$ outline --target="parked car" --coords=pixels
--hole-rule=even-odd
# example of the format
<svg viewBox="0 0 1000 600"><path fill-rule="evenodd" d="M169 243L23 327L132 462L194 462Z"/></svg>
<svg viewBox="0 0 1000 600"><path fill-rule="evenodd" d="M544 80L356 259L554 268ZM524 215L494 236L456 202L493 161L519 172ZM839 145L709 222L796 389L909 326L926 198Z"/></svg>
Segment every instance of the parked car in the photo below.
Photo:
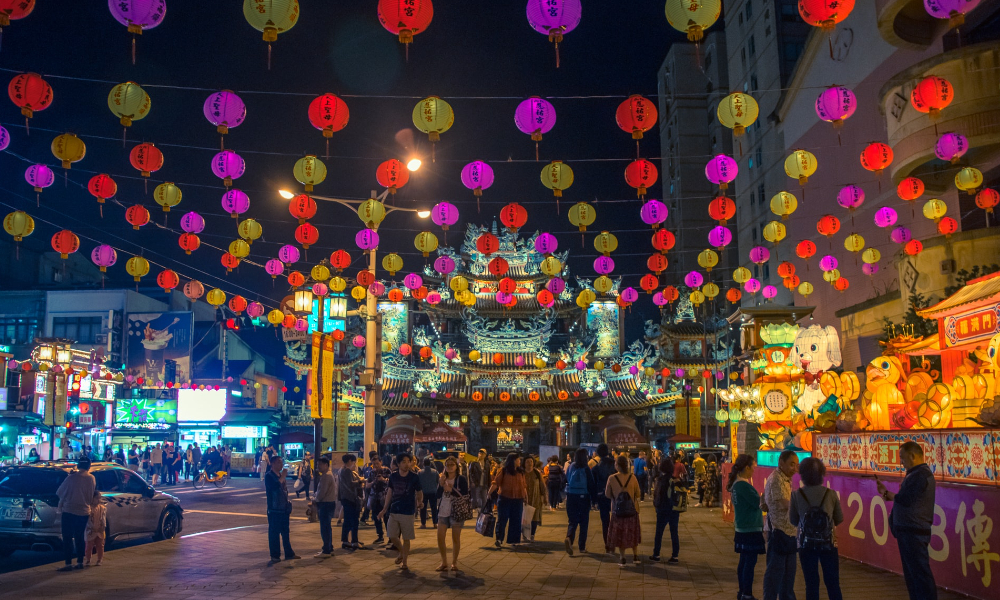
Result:
<svg viewBox="0 0 1000 600"><path fill-rule="evenodd" d="M16 550L48 551L62 547L61 520L56 490L75 467L75 462L56 461L16 466L0 467L0 556L8 556ZM182 531L183 510L177 497L156 490L135 472L115 463L97 462L92 465L91 472L95 477L97 489L107 501L107 530L106 545L126 538L152 535L156 540L173 538Z"/></svg>

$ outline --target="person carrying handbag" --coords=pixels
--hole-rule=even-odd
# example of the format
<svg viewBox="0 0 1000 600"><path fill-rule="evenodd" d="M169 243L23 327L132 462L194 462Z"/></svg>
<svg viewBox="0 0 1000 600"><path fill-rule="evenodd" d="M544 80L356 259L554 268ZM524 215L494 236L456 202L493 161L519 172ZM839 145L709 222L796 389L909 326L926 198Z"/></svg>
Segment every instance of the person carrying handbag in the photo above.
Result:
<svg viewBox="0 0 1000 600"><path fill-rule="evenodd" d="M438 508L437 535L438 547L441 557L441 563L436 570L441 571L448 569L446 539L447 532L450 528L452 534L452 559L450 565L451 571L458 571L458 559L461 543L461 532L465 521L472 517L472 509L469 488L468 479L460 473L457 458L450 456L444 461L444 472L440 474L437 495L440 500Z"/></svg>
<svg viewBox="0 0 1000 600"><path fill-rule="evenodd" d="M799 461L797 454L792 450L785 450L779 456L778 468L769 475L766 481L760 503L760 507L767 515L765 522L765 529L768 533L766 560L766 567L763 583L763 600L795 600L794 586L796 575L796 543L797 527L789 519L789 505L791 497L791 478L798 471Z"/></svg>
<svg viewBox="0 0 1000 600"><path fill-rule="evenodd" d="M627 455L623 454L616 459L617 473L608 479L604 492L606 497L610 498L612 503L611 517L608 534L607 545L612 548L619 548L619 567L626 567L625 549L632 548L633 564L639 564L638 547L641 542L641 528L639 519L638 502L641 492L640 486L634 475L630 471L630 463Z"/></svg>

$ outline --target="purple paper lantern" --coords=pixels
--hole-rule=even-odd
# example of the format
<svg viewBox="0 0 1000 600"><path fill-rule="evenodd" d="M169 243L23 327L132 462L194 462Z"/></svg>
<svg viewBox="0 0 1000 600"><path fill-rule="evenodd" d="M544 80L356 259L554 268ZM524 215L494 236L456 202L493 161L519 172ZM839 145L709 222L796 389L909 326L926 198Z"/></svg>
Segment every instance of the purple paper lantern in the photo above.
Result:
<svg viewBox="0 0 1000 600"><path fill-rule="evenodd" d="M697 288L701 286L704 281L704 277L700 272L696 271L692 271L685 275L684 279L685 285L691 288Z"/></svg>
<svg viewBox="0 0 1000 600"><path fill-rule="evenodd" d="M256 318L260 317L264 315L264 307L260 302L253 301L248 304L246 311L248 315L252 318Z"/></svg>
<svg viewBox="0 0 1000 600"><path fill-rule="evenodd" d="M685 375L685 370L681 368L677 368L674 372L675 377L679 378L683 378Z"/></svg>
<svg viewBox="0 0 1000 600"><path fill-rule="evenodd" d="M465 165L461 172L461 181L467 188L476 192L476 195L480 195L481 191L490 187L494 181L494 175L493 170L485 161L476 160Z"/></svg>
<svg viewBox="0 0 1000 600"><path fill-rule="evenodd" d="M410 273L404 277L403 283L406 288L410 290L415 290L420 288L423 283L421 276L415 273Z"/></svg>
<svg viewBox="0 0 1000 600"><path fill-rule="evenodd" d="M969 144L967 138L961 134L950 132L942 135L937 141L935 145L935 154L940 160L955 163L969 150Z"/></svg>
<svg viewBox="0 0 1000 600"><path fill-rule="evenodd" d="M227 186L231 185L233 179L237 179L243 175L245 171L245 162L236 152L229 150L225 150L216 154L212 160L212 171L218 177L224 180L224 184Z"/></svg>
<svg viewBox="0 0 1000 600"><path fill-rule="evenodd" d="M368 286L368 293L376 297L381 297L385 292L385 286L381 282L375 281Z"/></svg>
<svg viewBox="0 0 1000 600"><path fill-rule="evenodd" d="M504 305L509 304L513 298L512 294L507 293L502 291L498 291L495 295L495 299L498 304Z"/></svg>
<svg viewBox="0 0 1000 600"><path fill-rule="evenodd" d="M912 235L910 229L906 227L901 226L895 228L890 234L891 241L898 244L905 244L912 239Z"/></svg>
<svg viewBox="0 0 1000 600"><path fill-rule="evenodd" d="M772 285L768 285L763 287L762 291L762 295L769 300L775 298L777 295L778 291L776 287Z"/></svg>
<svg viewBox="0 0 1000 600"><path fill-rule="evenodd" d="M612 257L600 256L595 259L593 264L595 272L601 275L605 275L609 274L613 271L615 266Z"/></svg>
<svg viewBox="0 0 1000 600"><path fill-rule="evenodd" d="M282 274L284 269L284 264L281 260L277 259L269 259L265 264L265 271L274 278Z"/></svg>
<svg viewBox="0 0 1000 600"><path fill-rule="evenodd" d="M203 114L209 122L216 126L219 133L223 134L228 133L228 128L237 127L243 122L246 116L246 106L237 94L228 90L224 90L212 94L206 100L203 106Z"/></svg>
<svg viewBox="0 0 1000 600"><path fill-rule="evenodd" d="M890 207L881 207L875 212L874 221L876 225L882 228L886 228L895 224L899 218L896 210Z"/></svg>
<svg viewBox="0 0 1000 600"><path fill-rule="evenodd" d="M555 34L565 34L574 30L581 20L582 9L580 0L529 0L526 9L527 19L532 28L538 32L546 35Z"/></svg>
<svg viewBox="0 0 1000 600"><path fill-rule="evenodd" d="M192 234L197 234L202 232L205 227L205 222L202 216L196 212L192 212L185 213L181 218L180 225L184 232Z"/></svg>
<svg viewBox="0 0 1000 600"><path fill-rule="evenodd" d="M303 318L297 318L294 325L294 328L296 331L303 332L307 331L308 327L308 321Z"/></svg>
<svg viewBox="0 0 1000 600"><path fill-rule="evenodd" d="M575 367L578 371L582 371L586 369L587 368L587 364L584 360L580 360L576 362Z"/></svg>
<svg viewBox="0 0 1000 600"><path fill-rule="evenodd" d="M640 212L640 216L643 222L656 228L668 218L668 210L665 204L658 200L649 200L643 204Z"/></svg>
<svg viewBox="0 0 1000 600"><path fill-rule="evenodd" d="M659 306L663 306L668 303L667 299L663 296L662 292L657 292L653 294L653 301L654 305Z"/></svg>
<svg viewBox="0 0 1000 600"><path fill-rule="evenodd" d="M449 226L454 225L459 220L459 212L456 206L447 202L440 202L433 207L431 213L431 220L437 225L441 226L444 230L448 230Z"/></svg>
<svg viewBox="0 0 1000 600"><path fill-rule="evenodd" d="M43 164L36 164L28 167L24 176L26 181L38 192L52 185L54 181L54 173L50 168Z"/></svg>
<svg viewBox="0 0 1000 600"><path fill-rule="evenodd" d="M284 245L279 249L278 256L280 261L286 264L292 264L298 261L300 257L300 251L295 245Z"/></svg>
<svg viewBox="0 0 1000 600"><path fill-rule="evenodd" d="M744 289L749 293L754 294L761 290L761 282L754 278L752 278L747 280L744 284Z"/></svg>
<svg viewBox="0 0 1000 600"><path fill-rule="evenodd" d="M519 367L523 367L525 364L525 358L521 355L519 355L515 357L515 365Z"/></svg>
<svg viewBox="0 0 1000 600"><path fill-rule="evenodd" d="M114 18L121 24L125 26L135 33L154 28L161 23L166 11L166 0L108 0L109 9ZM139 31L133 31L136 27Z"/></svg>
<svg viewBox="0 0 1000 600"><path fill-rule="evenodd" d="M558 296L565 290L566 286L565 281L559 278L552 278L546 283L546 287L553 295Z"/></svg>
<svg viewBox="0 0 1000 600"><path fill-rule="evenodd" d="M556 237L549 233L540 233L535 239L534 244L535 250L540 254L549 255L555 252L558 247L558 243Z"/></svg>
<svg viewBox="0 0 1000 600"><path fill-rule="evenodd" d="M711 246L721 249L732 242L732 234L728 227L717 225L708 233L708 240Z"/></svg>
<svg viewBox="0 0 1000 600"><path fill-rule="evenodd" d="M837 203L842 207L851 211L861 206L865 199L865 193L862 188L855 185L848 185L841 188L837 196Z"/></svg>
<svg viewBox="0 0 1000 600"><path fill-rule="evenodd" d="M355 241L358 248L366 251L377 247L379 243L379 237L376 231L366 228L358 232L356 235Z"/></svg>
<svg viewBox="0 0 1000 600"><path fill-rule="evenodd" d="M834 256L830 255L826 255L820 260L819 264L821 269L825 272L831 271L838 268L838 260Z"/></svg>
<svg viewBox="0 0 1000 600"><path fill-rule="evenodd" d="M10 142L10 136L8 131L4 127L0 126L0 151L1 151L7 148Z"/></svg>
<svg viewBox="0 0 1000 600"><path fill-rule="evenodd" d="M246 212L249 208L249 197L242 191L236 188L227 191L222 197L221 204L223 209L232 215L237 215Z"/></svg>
<svg viewBox="0 0 1000 600"><path fill-rule="evenodd" d="M862 270L865 275L871 276L875 274L879 271L879 265L876 263L866 263L862 265Z"/></svg>
<svg viewBox="0 0 1000 600"><path fill-rule="evenodd" d="M440 292L430 292L426 298L426 302L431 305L435 305L441 302L442 298Z"/></svg>
<svg viewBox="0 0 1000 600"><path fill-rule="evenodd" d="M759 265L768 261L770 257L770 251L766 247L760 246L756 246L751 249L749 255L752 262Z"/></svg>
<svg viewBox="0 0 1000 600"><path fill-rule="evenodd" d="M727 189L729 183L733 181L737 177L739 169L736 161L732 158L724 154L720 154L713 157L706 165L705 172L707 179L714 184L719 185L720 189Z"/></svg>
<svg viewBox="0 0 1000 600"><path fill-rule="evenodd" d="M362 348L366 345L366 340L364 336L359 334L355 336L352 340L352 344L357 348Z"/></svg>
<svg viewBox="0 0 1000 600"><path fill-rule="evenodd" d="M434 261L433 266L436 272L440 274L445 275L452 273L456 269L455 261L450 257L446 255L441 255Z"/></svg>
<svg viewBox="0 0 1000 600"><path fill-rule="evenodd" d="M822 121L833 122L835 126L841 125L843 120L849 118L856 111L857 101L855 95L850 89L842 86L833 86L820 93L815 103L815 112Z"/></svg>
<svg viewBox="0 0 1000 600"><path fill-rule="evenodd" d="M621 291L621 297L623 301L627 302L632 303L638 300L638 293L633 287L628 287Z"/></svg>
<svg viewBox="0 0 1000 600"><path fill-rule="evenodd" d="M933 17L939 19L944 19L955 20L962 15L966 14L978 6L980 0L924 0L925 11ZM961 23L956 22L956 24L950 26L956 26Z"/></svg>
<svg viewBox="0 0 1000 600"><path fill-rule="evenodd" d="M102 244L97 246L92 250L91 257L92 262L99 267L102 272L116 263L117 259L117 254L114 248L106 244Z"/></svg>
<svg viewBox="0 0 1000 600"><path fill-rule="evenodd" d="M543 134L548 133L556 123L556 112L554 107L549 101L539 97L532 97L522 101L516 108L514 118L515 124L520 131L531 136L534 141L540 141Z"/></svg>
<svg viewBox="0 0 1000 600"><path fill-rule="evenodd" d="M314 295L322 297L327 295L329 292L328 286L323 283L315 283L312 287L312 291Z"/></svg>

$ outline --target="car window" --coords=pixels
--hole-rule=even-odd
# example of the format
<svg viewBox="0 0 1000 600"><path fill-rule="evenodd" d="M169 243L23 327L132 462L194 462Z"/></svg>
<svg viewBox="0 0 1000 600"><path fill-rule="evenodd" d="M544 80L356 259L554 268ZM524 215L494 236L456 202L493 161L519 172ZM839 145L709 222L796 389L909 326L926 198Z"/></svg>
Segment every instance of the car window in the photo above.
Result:
<svg viewBox="0 0 1000 600"><path fill-rule="evenodd" d="M0 496L43 495L54 495L59 486L67 476L67 472L61 469L27 468L14 468L0 471Z"/></svg>
<svg viewBox="0 0 1000 600"><path fill-rule="evenodd" d="M119 479L114 469L108 469L94 472L97 490L101 492L121 492L121 487Z"/></svg>
<svg viewBox="0 0 1000 600"><path fill-rule="evenodd" d="M145 481L135 473L126 469L115 469L121 478L122 484L121 491L125 493L134 494L143 494L148 487Z"/></svg>

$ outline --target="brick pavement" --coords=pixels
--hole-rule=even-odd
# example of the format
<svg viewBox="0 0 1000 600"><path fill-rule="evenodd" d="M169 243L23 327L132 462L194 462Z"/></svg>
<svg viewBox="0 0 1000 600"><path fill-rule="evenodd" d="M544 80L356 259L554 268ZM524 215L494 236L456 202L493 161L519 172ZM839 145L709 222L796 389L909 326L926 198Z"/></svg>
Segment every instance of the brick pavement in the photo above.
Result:
<svg viewBox="0 0 1000 600"><path fill-rule="evenodd" d="M62 597L98 598L105 600L259 599L277 600L340 597L361 600L405 598L411 600L452 598L464 600L607 600L732 599L737 590L731 526L721 521L718 509L693 508L680 518L681 554L680 564L652 563L645 559L651 551L654 516L648 503L642 503L643 565L619 569L615 557L593 553L568 557L564 551L565 513L545 512L534 544L499 550L468 526L463 531L462 569L458 574L434 572L439 561L434 530L418 530L408 574L400 571L392 561L394 554L371 548L350 553L338 549L334 558L322 560L311 557L319 548L317 525L294 520L291 527L293 546L303 559L267 567L266 527L261 519L248 517L245 528L198 534L174 540L109 551L103 567L58 574L51 565L0 575L0 598L32 599ZM881 600L906 599L905 587L901 577L842 558L841 581L845 598L877 597ZM588 548L602 550L599 515L593 511ZM761 596L764 557L757 566L756 595ZM368 543L375 538L371 527L361 529L361 540ZM964 597L943 590L938 597L947 600ZM801 573L797 582L797 593L804 598Z"/></svg>

